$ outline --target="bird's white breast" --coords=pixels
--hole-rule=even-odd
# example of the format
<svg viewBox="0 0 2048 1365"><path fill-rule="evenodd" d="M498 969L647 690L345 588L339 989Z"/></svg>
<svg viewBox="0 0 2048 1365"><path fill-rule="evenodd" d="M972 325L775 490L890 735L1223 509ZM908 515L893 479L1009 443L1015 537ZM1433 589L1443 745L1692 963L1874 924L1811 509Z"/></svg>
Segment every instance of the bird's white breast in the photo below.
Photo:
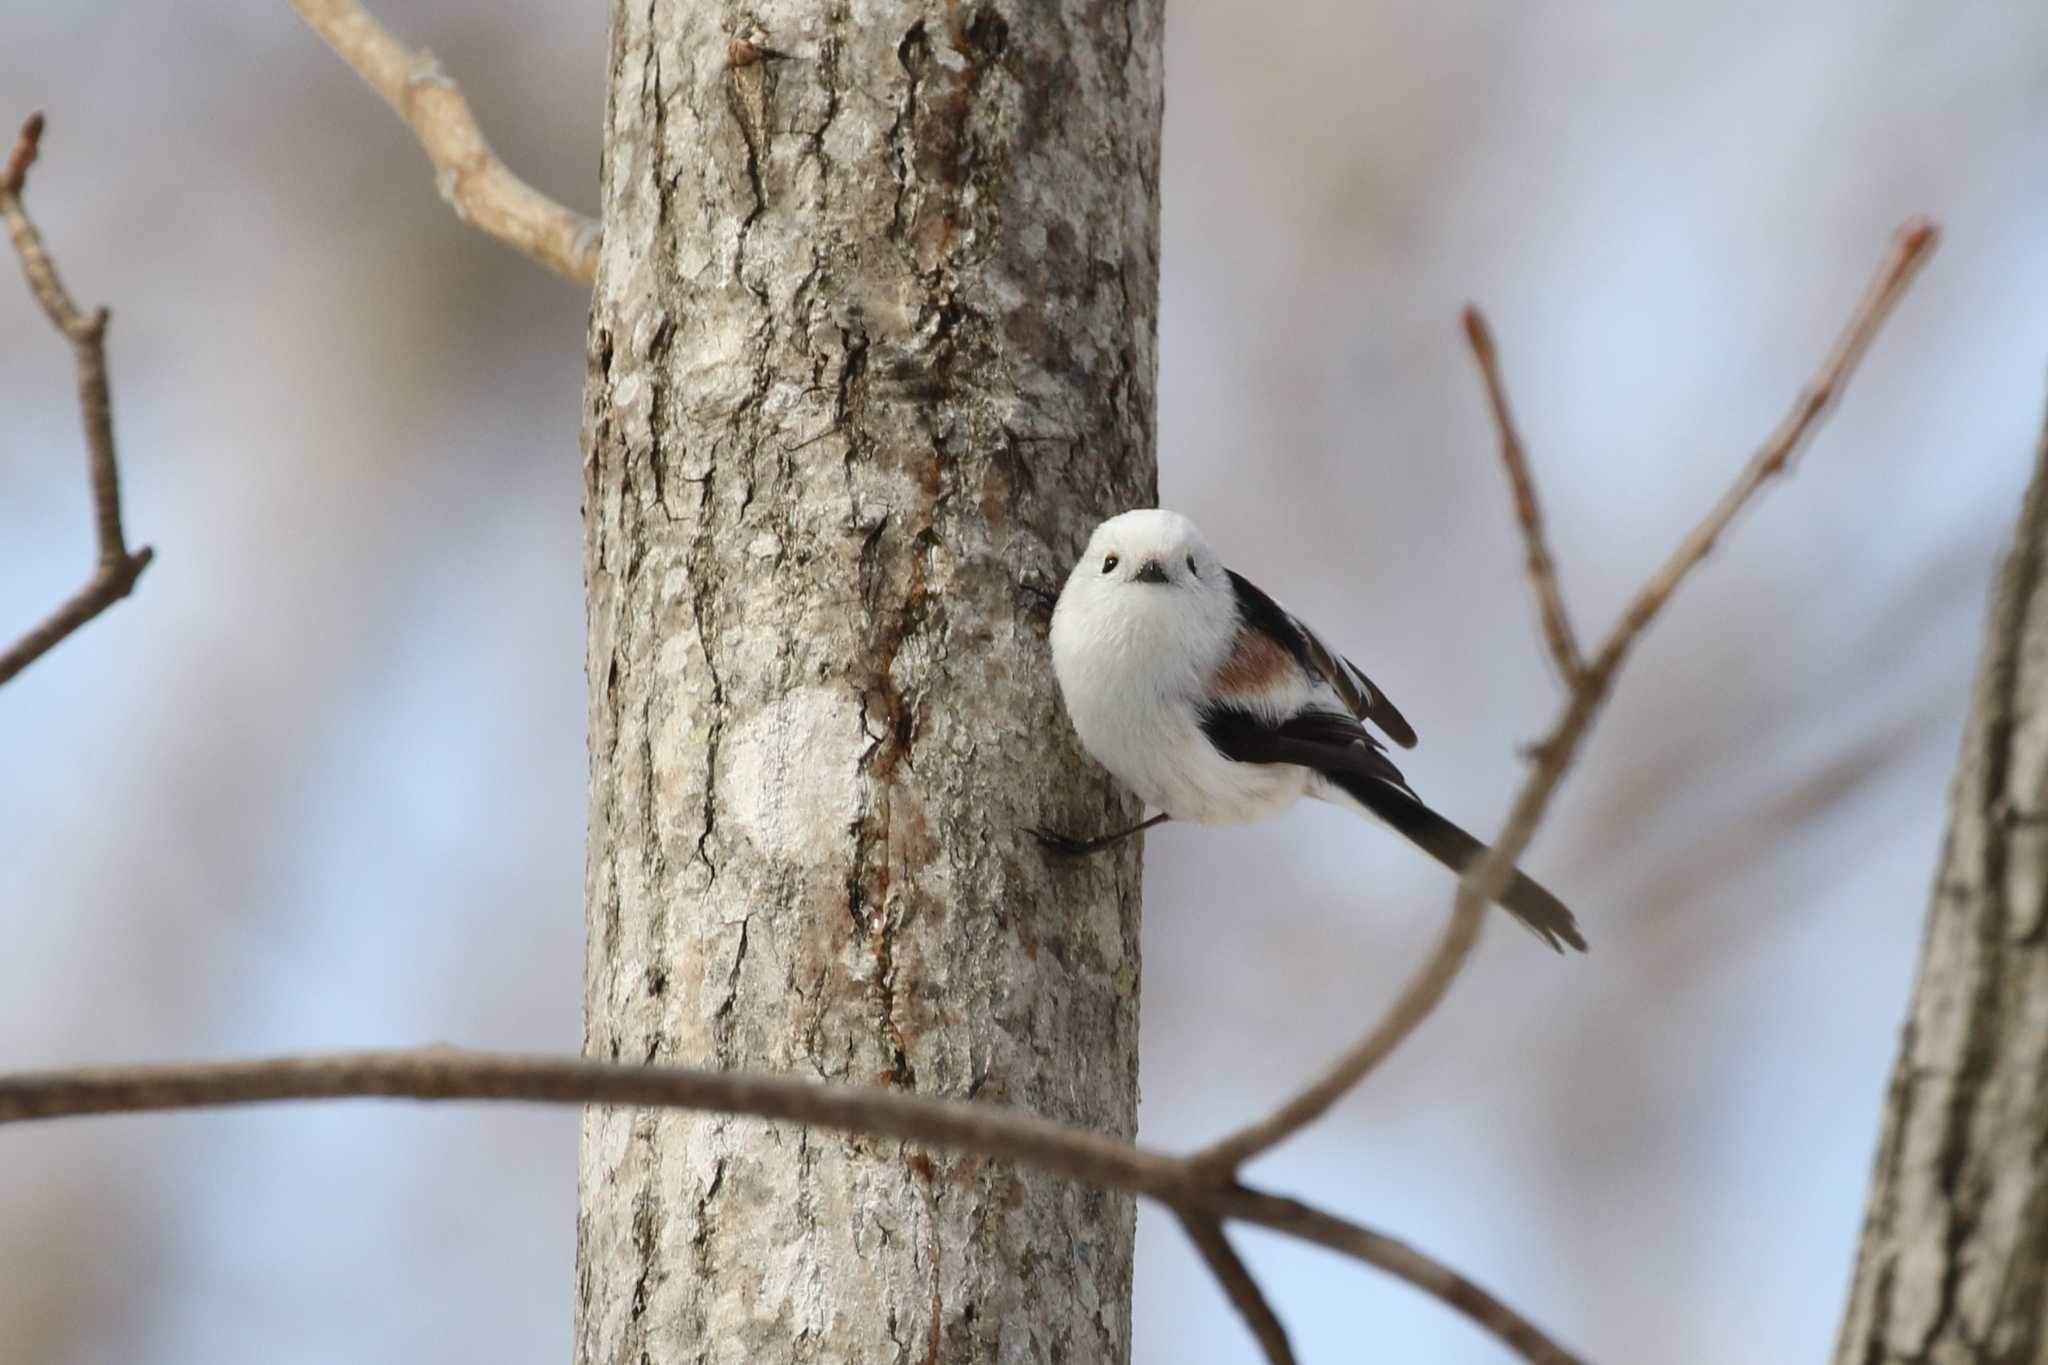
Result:
<svg viewBox="0 0 2048 1365"><path fill-rule="evenodd" d="M1309 773L1298 766L1236 763L1220 755L1200 727L1201 710L1233 636L1234 618L1214 622L1215 629L1191 629L1185 601L1166 597L1182 588L1125 586L1089 600L1084 611L1075 609L1064 595L1052 621L1051 641L1054 664L1071 721L1087 750L1146 803L1179 819L1208 823L1242 823L1277 814L1303 794Z"/></svg>

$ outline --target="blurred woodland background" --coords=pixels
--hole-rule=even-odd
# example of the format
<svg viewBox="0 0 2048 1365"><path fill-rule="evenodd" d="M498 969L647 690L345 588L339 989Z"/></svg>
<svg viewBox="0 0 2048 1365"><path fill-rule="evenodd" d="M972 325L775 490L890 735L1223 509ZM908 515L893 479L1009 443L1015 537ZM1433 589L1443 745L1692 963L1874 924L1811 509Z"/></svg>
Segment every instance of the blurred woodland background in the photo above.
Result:
<svg viewBox="0 0 2048 1365"><path fill-rule="evenodd" d="M1797 477L1771 491L1652 632L1528 864L1576 905L1595 951L1562 961L1498 921L1448 1007L1338 1116L1262 1163L1259 1178L1416 1240L1599 1360L1822 1362L1839 1320L1995 557L2019 503L2048 367L2048 11L2026 3L1639 6L1274 2L1174 7L1168 28L1160 486L1232 560L1359 657L1424 736L1406 771L1434 805L1490 831L1557 694L1530 619L1486 409L1456 322L1468 299L1491 314L1580 624L1592 634L1783 412L1904 215L1932 213L1946 239ZM107 303L131 541L159 551L137 594L0 692L0 1068L429 1042L562 1051L578 1046L585 762L578 450L584 298L449 215L407 130L279 3L15 4L0 9L0 123L50 113L29 201L81 303ZM0 1134L0 1357L27 1362L558 1362L570 1344L577 1121L571 1112L341 1105L32 1127ZM1453 889L1439 869L1332 809L1249 830L1163 829L1147 841L1144 1140L1181 1148L1223 1132L1351 1039L1434 938ZM386 0L382 18L444 59L510 166L573 207L595 212L605 30L599 8L540 0ZM69 358L8 268L0 305L0 635L28 626L83 577L92 552ZM1243 1242L1306 1358L1493 1362L1500 1348L1430 1300L1336 1260L1247 1232ZM1255 1349L1170 1223L1141 1214L1138 1360L1253 1360Z"/></svg>

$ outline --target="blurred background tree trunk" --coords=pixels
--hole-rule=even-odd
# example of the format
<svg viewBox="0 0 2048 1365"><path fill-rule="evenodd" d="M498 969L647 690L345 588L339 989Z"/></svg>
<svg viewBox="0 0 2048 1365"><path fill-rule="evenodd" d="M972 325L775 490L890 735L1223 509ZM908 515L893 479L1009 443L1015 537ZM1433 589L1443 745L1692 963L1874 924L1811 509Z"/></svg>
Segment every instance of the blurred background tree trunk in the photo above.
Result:
<svg viewBox="0 0 2048 1365"><path fill-rule="evenodd" d="M2036 1362L2048 1343L2048 1019L2048 655L2048 594L2040 590L2048 549L2048 431L2043 434L2032 482L1998 583L1951 803L1950 823L1927 926L1916 990L1895 1071L1850 1305L1836 1357L1838 1365L1881 1365L1885 1362ZM1914 622L1901 622L1902 647L1910 647Z"/></svg>
<svg viewBox="0 0 2048 1365"><path fill-rule="evenodd" d="M1012 1104L1124 1136L1135 1131L1140 869L1135 851L1087 865L1049 864L1024 827L1109 828L1133 811L1070 741L1044 651L1048 601L1096 518L1152 500L1161 4L885 4L862 12L785 0L614 6L603 178L605 240L591 318L585 438L591 771L585 1048L596 1056L770 1070ZM726 1118L614 1111L586 1117L581 1180L578 1354L582 1362L1117 1360L1127 1358L1134 1216L1130 1201L948 1154Z"/></svg>

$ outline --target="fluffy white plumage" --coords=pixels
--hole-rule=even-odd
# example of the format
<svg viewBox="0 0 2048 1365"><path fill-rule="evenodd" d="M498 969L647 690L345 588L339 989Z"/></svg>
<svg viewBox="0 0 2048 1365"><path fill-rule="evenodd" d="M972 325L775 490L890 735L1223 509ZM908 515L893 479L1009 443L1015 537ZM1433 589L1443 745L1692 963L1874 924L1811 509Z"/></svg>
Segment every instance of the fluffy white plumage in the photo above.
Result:
<svg viewBox="0 0 2048 1365"><path fill-rule="evenodd" d="M1402 777L1369 725L1406 748L1417 741L1405 718L1365 674L1254 585L1225 567L1190 520L1171 511L1128 511L1099 525L1069 576L1053 614L1050 637L1054 667L1071 721L1090 754L1164 817L1214 824L1252 822L1279 814L1304 795L1340 804L1396 831L1454 871L1467 867L1484 849L1475 838L1425 805ZM1586 947L1569 909L1540 885L1517 871L1500 902L1553 947ZM1048 846L1068 855L1099 850L1156 821L1088 840L1039 830Z"/></svg>
<svg viewBox="0 0 2048 1365"><path fill-rule="evenodd" d="M1312 789L1310 771L1293 765L1244 764L1223 757L1200 725L1200 709L1216 694L1219 675L1234 652L1240 624L1236 594L1227 570L1190 520L1172 511L1147 509L1127 512L1101 523L1072 571L1053 614L1050 637L1054 666L1072 723L1088 751L1146 803L1178 819L1215 824L1251 822L1279 814ZM1338 711L1343 705L1328 687L1290 668L1269 686L1241 692L1241 703L1277 722L1317 700ZM1165 575L1164 583L1139 580L1149 564Z"/></svg>

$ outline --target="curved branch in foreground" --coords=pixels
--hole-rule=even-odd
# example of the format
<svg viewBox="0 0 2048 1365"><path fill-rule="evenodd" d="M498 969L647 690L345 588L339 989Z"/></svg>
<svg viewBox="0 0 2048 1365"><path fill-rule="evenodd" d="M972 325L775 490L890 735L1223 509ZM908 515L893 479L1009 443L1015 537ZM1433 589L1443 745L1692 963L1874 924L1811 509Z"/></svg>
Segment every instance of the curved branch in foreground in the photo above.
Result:
<svg viewBox="0 0 2048 1365"><path fill-rule="evenodd" d="M125 542L104 343L110 316L104 307L85 315L66 291L40 235L21 202L28 170L38 154L44 121L40 112L28 117L0 174L0 222L4 220L31 291L53 326L70 342L74 353L96 531L97 559L92 578L45 619L0 654L1 685L130 593L154 553L147 546L130 553Z"/></svg>
<svg viewBox="0 0 2048 1365"><path fill-rule="evenodd" d="M1463 1276L1405 1244L1296 1201L1213 1179L1192 1162L995 1104L918 1097L901 1091L752 1074L435 1048L416 1051L353 1053L209 1064L146 1066L0 1075L0 1125L34 1120L301 1100L364 1097L654 1106L696 1109L779 1120L959 1149L1036 1168L1083 1182L1155 1199L1183 1217L1235 1220L1272 1228L1381 1269L1440 1299L1537 1365L1575 1365L1576 1359L1530 1322ZM1225 1283L1242 1309L1239 1289Z"/></svg>
<svg viewBox="0 0 2048 1365"><path fill-rule="evenodd" d="M1476 942L1487 908L1505 886L1633 644L1691 570L1703 560L1738 513L1770 478L1782 472L1834 401L1939 236L1935 224L1916 217L1897 229L1888 253L1812 381L1802 390L1789 414L1751 458L1737 479L1631 600L1591 661L1570 680L1567 704L1549 735L1534 748L1534 768L1517 796L1502 835L1462 879L1443 939L1381 1021L1317 1080L1263 1118L1199 1152L1194 1159L1220 1176L1281 1142L1326 1112L1387 1057L1441 1003ZM1548 552L1532 540L1540 533L1540 518L1522 518L1532 566ZM1538 596L1547 611L1554 604L1569 640L1561 602L1542 594ZM1502 435L1504 452L1520 449L1511 429ZM1505 420L1506 405L1498 403L1495 416ZM1482 318L1473 340L1486 336ZM1478 351L1484 371L1489 351Z"/></svg>
<svg viewBox="0 0 2048 1365"><path fill-rule="evenodd" d="M435 168L437 190L460 220L493 236L572 283L589 286L595 278L599 232L598 223L559 204L514 175L490 148L459 88L429 51L411 51L354 0L291 0L300 17L410 126Z"/></svg>

